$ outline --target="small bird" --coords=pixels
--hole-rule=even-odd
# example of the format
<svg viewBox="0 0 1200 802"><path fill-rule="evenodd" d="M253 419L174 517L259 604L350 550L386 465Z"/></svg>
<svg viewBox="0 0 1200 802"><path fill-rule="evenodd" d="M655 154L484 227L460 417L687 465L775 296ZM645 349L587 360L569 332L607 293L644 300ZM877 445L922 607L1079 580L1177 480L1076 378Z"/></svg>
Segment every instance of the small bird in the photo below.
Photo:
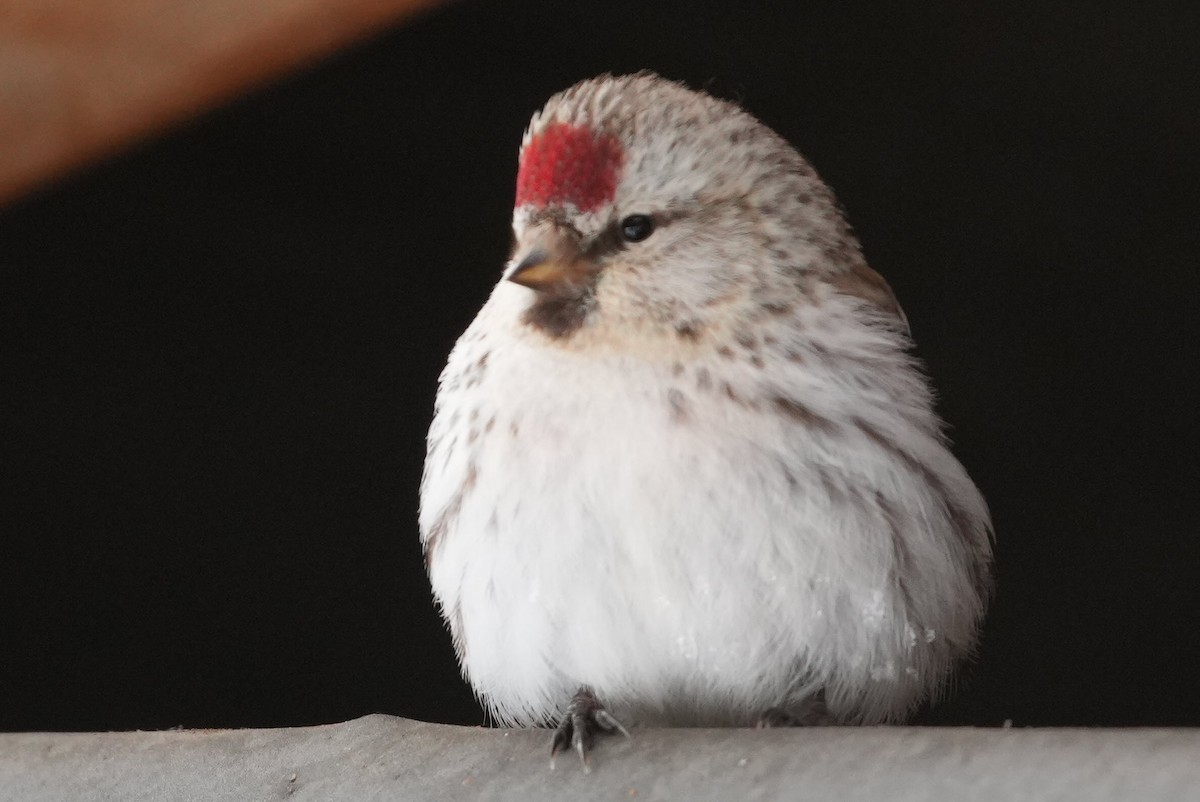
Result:
<svg viewBox="0 0 1200 802"><path fill-rule="evenodd" d="M521 144L513 221L515 249L488 301L453 349L440 380L421 486L420 531L431 584L465 675L493 718L504 726L556 726L551 755L572 747L585 763L596 733L627 732L624 725L723 726L899 723L945 684L955 663L972 651L991 588L991 523L984 499L948 447L921 364L912 354L907 320L887 282L869 267L829 188L788 142L739 107L648 73L586 80L556 95L533 117Z"/></svg>

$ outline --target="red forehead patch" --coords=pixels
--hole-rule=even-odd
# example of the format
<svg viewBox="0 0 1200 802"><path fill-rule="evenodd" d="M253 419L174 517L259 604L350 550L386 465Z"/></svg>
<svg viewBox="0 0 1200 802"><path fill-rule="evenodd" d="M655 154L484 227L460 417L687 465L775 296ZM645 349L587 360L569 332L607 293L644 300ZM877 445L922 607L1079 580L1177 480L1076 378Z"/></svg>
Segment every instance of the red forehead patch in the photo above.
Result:
<svg viewBox="0 0 1200 802"><path fill-rule="evenodd" d="M596 133L588 127L554 122L532 137L523 150L517 178L516 206L530 204L539 208L554 204L572 204L581 211L592 211L613 199L624 155L616 137Z"/></svg>

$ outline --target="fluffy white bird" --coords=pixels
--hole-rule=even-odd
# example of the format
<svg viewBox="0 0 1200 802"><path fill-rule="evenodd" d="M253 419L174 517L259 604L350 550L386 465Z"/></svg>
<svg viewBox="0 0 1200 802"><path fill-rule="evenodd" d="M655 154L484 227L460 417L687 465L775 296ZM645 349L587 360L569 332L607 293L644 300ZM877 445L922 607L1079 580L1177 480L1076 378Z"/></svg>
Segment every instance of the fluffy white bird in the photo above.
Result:
<svg viewBox="0 0 1200 802"><path fill-rule="evenodd" d="M594 731L622 729L619 723L720 726L898 722L944 684L954 663L972 650L991 583L990 521L984 499L948 448L901 309L887 283L869 267L831 192L789 143L738 107L646 73L587 80L551 98L523 136L514 213L515 253L486 304L455 347L440 380L421 490L420 527L432 589L451 631L464 674L496 720L508 726L559 725L552 751L571 745L585 758Z"/></svg>

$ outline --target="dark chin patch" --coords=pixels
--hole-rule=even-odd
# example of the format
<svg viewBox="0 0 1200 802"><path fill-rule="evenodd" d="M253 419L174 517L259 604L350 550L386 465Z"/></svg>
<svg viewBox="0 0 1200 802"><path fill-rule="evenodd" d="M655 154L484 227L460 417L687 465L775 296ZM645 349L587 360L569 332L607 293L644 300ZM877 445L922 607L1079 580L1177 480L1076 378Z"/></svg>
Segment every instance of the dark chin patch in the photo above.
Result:
<svg viewBox="0 0 1200 802"><path fill-rule="evenodd" d="M554 339L564 339L569 337L581 328L596 304L594 296L590 291L579 295L540 295L522 316L523 322Z"/></svg>

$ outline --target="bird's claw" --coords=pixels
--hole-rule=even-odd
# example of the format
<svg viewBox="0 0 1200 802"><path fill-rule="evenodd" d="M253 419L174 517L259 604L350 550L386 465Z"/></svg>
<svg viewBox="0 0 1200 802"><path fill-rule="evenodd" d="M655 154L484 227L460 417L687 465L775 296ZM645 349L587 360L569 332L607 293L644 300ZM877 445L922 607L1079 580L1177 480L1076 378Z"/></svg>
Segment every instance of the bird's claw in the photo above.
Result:
<svg viewBox="0 0 1200 802"><path fill-rule="evenodd" d="M819 690L800 704L787 707L773 707L763 712L757 721L756 728L760 729L784 727L804 727L837 725L837 718L828 710L823 690Z"/></svg>
<svg viewBox="0 0 1200 802"><path fill-rule="evenodd" d="M551 769L554 769L555 758L560 751L568 748L572 749L579 755L584 772L590 773L588 757L597 732L610 733L619 733L630 738L629 733L623 725L605 709L603 705L589 688L583 687L573 697L554 734L551 755Z"/></svg>

